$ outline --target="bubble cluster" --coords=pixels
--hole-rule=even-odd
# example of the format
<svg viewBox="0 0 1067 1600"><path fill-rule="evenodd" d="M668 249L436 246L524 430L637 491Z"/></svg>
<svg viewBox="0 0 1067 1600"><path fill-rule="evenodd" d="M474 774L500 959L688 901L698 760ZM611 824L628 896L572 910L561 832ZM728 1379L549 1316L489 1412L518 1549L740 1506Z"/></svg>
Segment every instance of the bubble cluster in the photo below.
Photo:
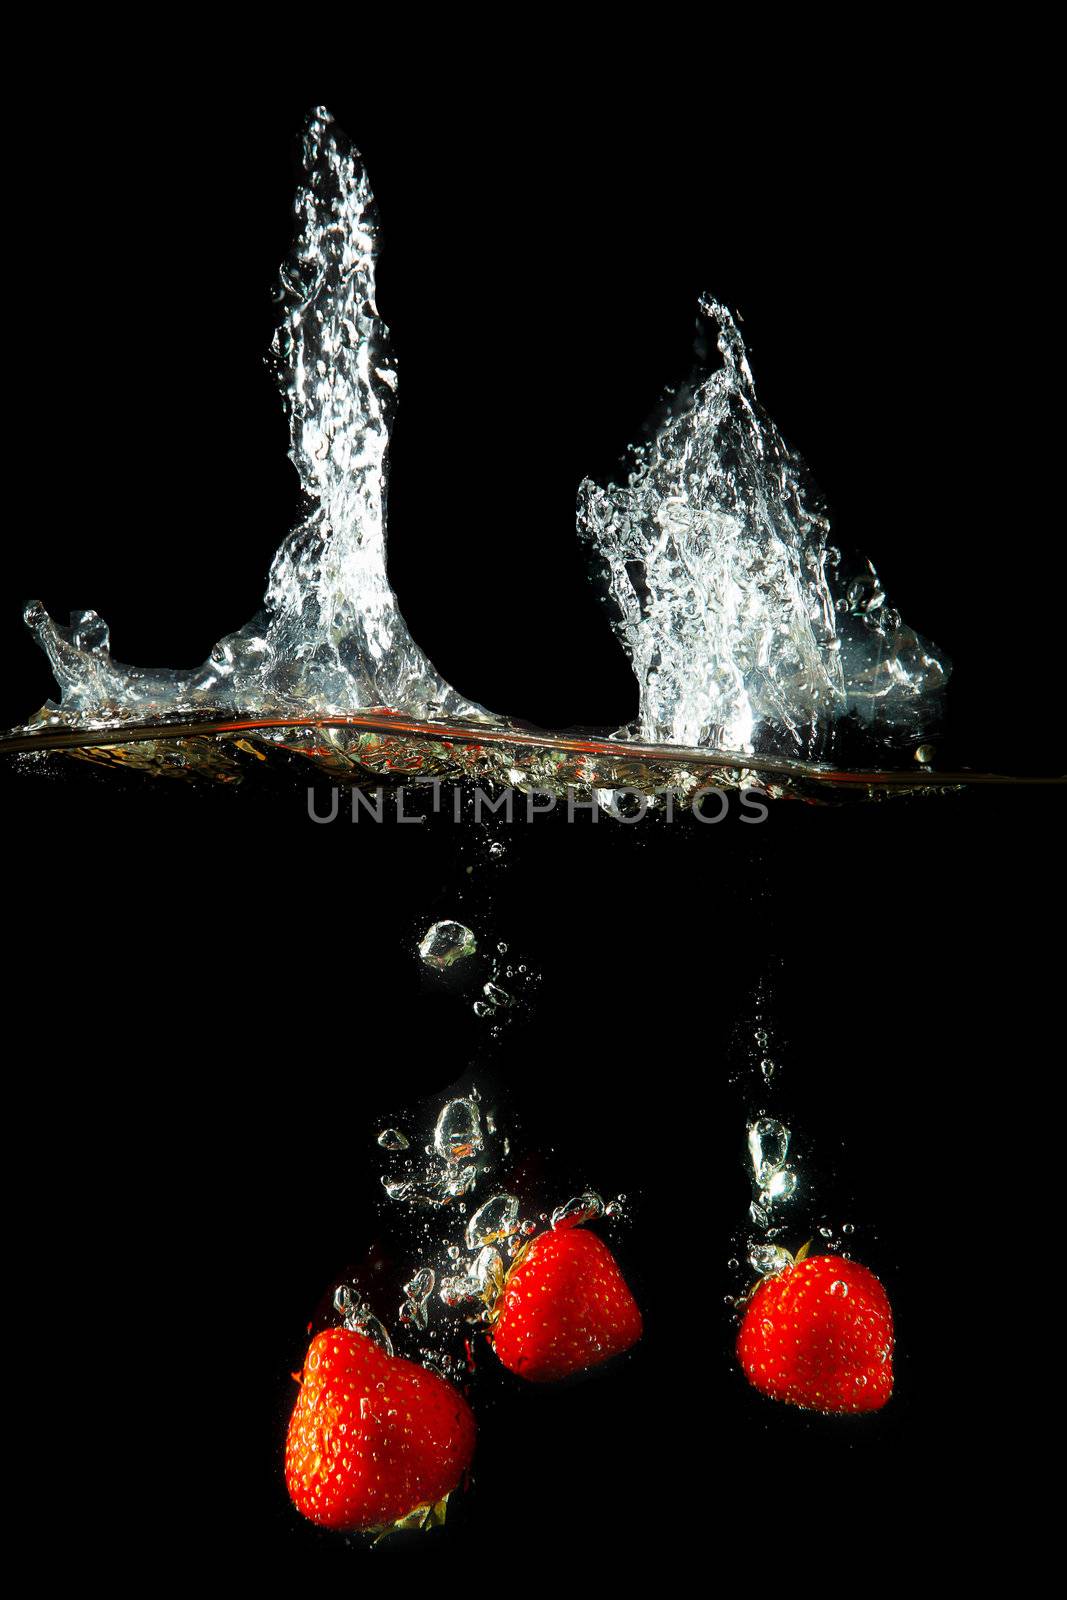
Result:
<svg viewBox="0 0 1067 1600"><path fill-rule="evenodd" d="M426 1111L405 1115L403 1123L383 1128L375 1137L376 1148L389 1153L395 1166L381 1175L381 1189L409 1261L396 1318L398 1336L419 1341L413 1357L454 1378L474 1361L471 1337L489 1327L509 1270L539 1233L583 1226L596 1221L616 1225L629 1215L629 1199L623 1193L607 1201L590 1188L576 1191L567 1198L529 1208L517 1192L500 1181L512 1161L510 1138L502 1127L499 1108L486 1101L476 1084L436 1105L429 1119ZM343 1283L336 1290L333 1304L346 1326L360 1329L384 1345L390 1336L360 1291ZM421 1146L421 1159L410 1153Z"/></svg>
<svg viewBox="0 0 1067 1600"><path fill-rule="evenodd" d="M734 1034L734 1051L740 1064L730 1079L748 1101L745 1125L745 1164L752 1190L746 1224L735 1231L734 1250L725 1264L734 1292L723 1294L725 1305L746 1307L759 1282L804 1261L810 1255L834 1254L848 1259L854 1226L850 1221L835 1223L816 1203L815 1184L803 1161L797 1158L797 1138L791 1125L768 1109L771 1079L782 1057L769 1021L769 981L765 975L757 985L753 1006ZM847 1285L843 1279L831 1291L847 1297ZM775 1082L775 1093L780 1095L783 1085Z"/></svg>
<svg viewBox="0 0 1067 1600"><path fill-rule="evenodd" d="M775 1204L790 1199L796 1191L798 1181L796 1172L786 1162L791 1136L790 1130L783 1124L770 1117L762 1117L749 1124L747 1132L748 1146L756 1194L750 1208L751 1219L762 1227L768 1224Z"/></svg>

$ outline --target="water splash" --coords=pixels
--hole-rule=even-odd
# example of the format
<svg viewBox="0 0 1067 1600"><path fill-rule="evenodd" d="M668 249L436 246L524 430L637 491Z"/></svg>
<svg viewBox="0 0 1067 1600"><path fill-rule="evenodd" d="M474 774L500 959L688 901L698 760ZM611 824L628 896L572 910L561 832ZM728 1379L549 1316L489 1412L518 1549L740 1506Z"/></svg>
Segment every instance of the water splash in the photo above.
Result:
<svg viewBox="0 0 1067 1600"><path fill-rule="evenodd" d="M675 399L664 426L637 452L626 486L580 486L579 527L606 565L619 633L640 682L640 722L616 736L660 744L812 759L827 756L843 719L855 718L885 743L919 738L947 669L889 605L870 564L849 572L828 540L829 523L807 489L803 465L759 406L742 337L728 310L708 298L701 308L717 325L723 367ZM28 727L108 728L129 720L149 724L199 716L329 717L386 709L417 719L496 721L445 683L408 633L386 572L386 457L398 375L375 299L376 209L359 154L320 107L306 122L294 244L281 273L283 316L273 347L290 423L291 452L310 510L275 555L262 610L247 626L221 640L198 669L149 671L112 661L107 624L93 611L77 611L63 628L35 601L25 617L52 662L62 701L48 703Z"/></svg>
<svg viewBox="0 0 1067 1600"><path fill-rule="evenodd" d="M647 741L811 758L829 753L840 719L852 715L885 742L898 734L912 741L930 713L930 698L947 680L947 668L890 607L871 564L849 572L828 539L829 523L806 482L806 470L758 402L744 342L730 311L706 296L700 310L717 325L722 366L696 387L674 396L664 425L634 453L627 484L602 488L586 479L579 490L579 532L594 547L607 570L618 635L631 659L640 687L639 722L625 733Z"/></svg>
<svg viewBox="0 0 1067 1600"><path fill-rule="evenodd" d="M49 701L37 721L97 725L132 716L147 720L195 712L283 714L296 708L324 713L398 707L417 715L484 719L486 714L446 684L410 636L386 573L386 457L397 379L387 328L374 303L378 227L374 198L358 153L321 107L309 116L303 137L303 179L295 201L297 232L289 258L281 269L283 316L273 346L289 416L292 459L311 508L274 557L262 611L247 626L217 643L204 665L192 671L148 671L112 661L107 624L93 611L76 612L64 629L36 601L27 606L26 619L50 659L62 695L59 707Z"/></svg>

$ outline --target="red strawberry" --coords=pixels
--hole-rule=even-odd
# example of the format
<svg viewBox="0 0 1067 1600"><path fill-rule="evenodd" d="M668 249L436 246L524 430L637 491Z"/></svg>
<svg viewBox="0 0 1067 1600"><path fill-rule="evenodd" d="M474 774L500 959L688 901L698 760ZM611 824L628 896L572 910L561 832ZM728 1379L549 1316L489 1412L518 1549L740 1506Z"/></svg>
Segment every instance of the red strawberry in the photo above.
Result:
<svg viewBox="0 0 1067 1600"><path fill-rule="evenodd" d="M599 1237L578 1227L544 1233L533 1240L516 1260L508 1273L499 1299L493 1337L496 1353L507 1369L535 1382L559 1379L598 1364L631 1347L642 1335L642 1317L611 1252Z"/></svg>
<svg viewBox="0 0 1067 1600"><path fill-rule="evenodd" d="M762 1281L749 1299L737 1341L737 1356L751 1384L769 1397L809 1409L830 1413L873 1411L885 1405L892 1391L893 1320L889 1301L879 1280L867 1268L833 1254L805 1258Z"/></svg>
<svg viewBox="0 0 1067 1600"><path fill-rule="evenodd" d="M318 1334L311 1342L303 1368L299 1395L289 1424L285 1461L286 1482L292 1502L303 1515L323 1526L350 1531L391 1525L421 1506L433 1506L455 1488L472 1459L476 1433L473 1415L461 1395L441 1377L410 1361L390 1355L366 1335L341 1326Z"/></svg>

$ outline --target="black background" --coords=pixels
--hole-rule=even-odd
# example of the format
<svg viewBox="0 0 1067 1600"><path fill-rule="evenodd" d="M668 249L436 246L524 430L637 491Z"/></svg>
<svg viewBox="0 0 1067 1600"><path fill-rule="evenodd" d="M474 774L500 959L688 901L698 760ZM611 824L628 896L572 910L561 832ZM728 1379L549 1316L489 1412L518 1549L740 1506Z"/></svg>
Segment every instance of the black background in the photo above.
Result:
<svg viewBox="0 0 1067 1600"><path fill-rule="evenodd" d="M443 1534L379 1550L391 1576L544 1541L588 1572L640 1555L747 1563L781 1536L932 1528L946 1557L969 1519L1008 1504L1025 1441L1014 1430L1045 1402L1020 1367L1017 1298L1035 1263L1027 1241L1048 1182L1031 1149L1056 1051L1048 959L1058 898L1059 802L1049 791L961 795L839 810L779 805L761 827L561 822L489 830L309 823L303 780L231 794L142 785L74 768L52 777L9 773L9 1013L20 1029L9 1078L23 1374L38 1420L32 1435L82 1551L209 1559L238 1574L360 1577L368 1555L302 1525L286 1504L279 1463L293 1370L329 1285L389 1245L372 1136L384 1122L424 1114L467 1072L507 1106L533 1197L590 1185L633 1196L633 1220L613 1237L648 1319L643 1346L615 1369L558 1391L528 1390L482 1358L473 1391L481 1432L474 1485ZM364 150L386 239L378 295L400 358L400 409L391 452L390 573L412 632L451 683L484 704L546 726L617 725L636 711L636 692L573 535L574 490L582 475L611 476L666 384L689 371L696 295L706 287L741 312L761 398L826 492L839 541L873 556L893 602L954 660L945 748L972 765L1038 771L1061 767L1054 429L1059 374L1043 95L1024 92L1040 47L848 37L848 64L740 57L682 40L672 62L556 68L534 81L456 61L427 78L377 44L337 80L289 89L283 60L245 75L97 76L20 112L9 139L15 280L3 722L19 721L51 691L48 669L17 619L31 593L57 614L92 605L108 618L118 660L189 666L257 609L270 556L298 511L283 416L266 364L304 111L322 98ZM761 1108L786 1115L806 1154L794 1245L818 1217L855 1223L854 1253L883 1275L899 1317L898 1393L877 1418L814 1419L759 1401L732 1367L728 1269L748 1205L743 1122ZM426 983L411 952L425 925L451 913L528 963L540 980L496 1042L461 994ZM781 1071L763 1095L740 1043L761 980Z"/></svg>

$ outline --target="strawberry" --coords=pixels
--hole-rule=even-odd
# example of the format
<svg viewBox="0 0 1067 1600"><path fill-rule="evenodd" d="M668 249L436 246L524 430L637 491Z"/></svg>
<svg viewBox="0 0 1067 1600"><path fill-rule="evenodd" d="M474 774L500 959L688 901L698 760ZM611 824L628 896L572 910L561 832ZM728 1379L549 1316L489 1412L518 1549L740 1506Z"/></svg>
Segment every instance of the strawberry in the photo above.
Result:
<svg viewBox="0 0 1067 1600"><path fill-rule="evenodd" d="M300 1378L300 1392L289 1424L285 1458L286 1484L293 1503L304 1516L322 1526L349 1531L384 1528L425 1509L424 1521L441 1520L437 1505L456 1487L471 1461L475 1442L475 1420L463 1397L444 1379L413 1362L391 1355L363 1333L340 1326L318 1334L310 1344Z"/></svg>
<svg viewBox="0 0 1067 1600"><path fill-rule="evenodd" d="M535 1382L556 1380L598 1364L631 1347L642 1335L642 1316L610 1250L597 1235L575 1227L545 1233L532 1240L513 1264L506 1278L496 1307L493 1340L496 1353L507 1369Z"/></svg>
<svg viewBox="0 0 1067 1600"><path fill-rule="evenodd" d="M884 1406L892 1391L893 1320L888 1298L879 1280L867 1268L837 1255L805 1257L762 1281L749 1298L737 1341L737 1356L750 1383L765 1395L801 1407L828 1413L869 1412Z"/></svg>

